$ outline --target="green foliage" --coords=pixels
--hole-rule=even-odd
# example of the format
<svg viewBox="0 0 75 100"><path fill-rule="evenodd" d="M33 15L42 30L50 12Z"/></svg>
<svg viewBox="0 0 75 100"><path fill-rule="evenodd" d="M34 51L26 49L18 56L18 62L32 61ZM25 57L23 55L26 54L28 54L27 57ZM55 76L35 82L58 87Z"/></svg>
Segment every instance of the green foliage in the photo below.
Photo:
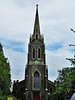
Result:
<svg viewBox="0 0 75 100"><path fill-rule="evenodd" d="M59 73L59 75L57 79L57 87L55 92L51 94L51 96L52 98L53 96L53 100L66 100L70 99L72 95L75 91L75 67L68 68L67 66L67 68L63 68L63 69L58 71ZM54 98L55 96L57 99Z"/></svg>
<svg viewBox="0 0 75 100"><path fill-rule="evenodd" d="M1 95L0 100L7 100L8 97L13 97L13 100L17 100L17 98L11 95L6 95L8 96L2 96Z"/></svg>
<svg viewBox="0 0 75 100"><path fill-rule="evenodd" d="M9 63L7 58L5 58L3 51L2 45L0 43L0 97L4 95L8 95L10 92L11 81L10 78L10 68Z"/></svg>

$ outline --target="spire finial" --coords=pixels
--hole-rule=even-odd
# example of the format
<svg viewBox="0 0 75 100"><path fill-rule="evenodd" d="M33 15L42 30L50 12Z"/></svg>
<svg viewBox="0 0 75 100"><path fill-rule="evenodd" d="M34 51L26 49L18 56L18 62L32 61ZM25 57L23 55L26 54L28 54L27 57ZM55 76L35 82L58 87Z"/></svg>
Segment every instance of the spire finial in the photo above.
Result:
<svg viewBox="0 0 75 100"><path fill-rule="evenodd" d="M38 15L38 4L36 4L36 15Z"/></svg>
<svg viewBox="0 0 75 100"><path fill-rule="evenodd" d="M38 4L36 4L37 9L38 8Z"/></svg>
<svg viewBox="0 0 75 100"><path fill-rule="evenodd" d="M34 26L34 30L33 34L37 34L36 33L40 34L40 30L39 19L38 8L38 4L36 4L36 10L35 21Z"/></svg>
<svg viewBox="0 0 75 100"><path fill-rule="evenodd" d="M38 4L36 4L36 11L38 14Z"/></svg>

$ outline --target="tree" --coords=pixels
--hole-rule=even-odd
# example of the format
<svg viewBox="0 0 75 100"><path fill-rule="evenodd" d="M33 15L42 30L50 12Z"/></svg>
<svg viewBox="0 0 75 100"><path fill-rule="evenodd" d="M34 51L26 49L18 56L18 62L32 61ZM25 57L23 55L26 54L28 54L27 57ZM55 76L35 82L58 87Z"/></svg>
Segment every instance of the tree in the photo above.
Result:
<svg viewBox="0 0 75 100"><path fill-rule="evenodd" d="M74 53L74 58L65 58L71 62L71 66L72 64L74 67L68 68L70 67L64 68L63 69L58 71L59 73L57 80L57 87L55 92L51 94L51 96L53 99L54 100L67 100L71 99L71 97L75 92L75 54ZM75 34L75 30L72 29L72 28L70 28L72 32L74 32ZM68 46L74 46L75 48L75 44L71 44Z"/></svg>
<svg viewBox="0 0 75 100"><path fill-rule="evenodd" d="M0 96L2 96L10 94L11 78L10 80L10 65L7 58L6 59L3 52L3 48L0 42Z"/></svg>
<svg viewBox="0 0 75 100"><path fill-rule="evenodd" d="M75 67L68 68L67 66L67 68L63 68L63 69L58 71L59 73L57 80L57 86L56 91L52 94L51 95L53 98L53 100L66 100L70 99L73 93L75 93ZM54 97L55 97L55 98L54 99Z"/></svg>

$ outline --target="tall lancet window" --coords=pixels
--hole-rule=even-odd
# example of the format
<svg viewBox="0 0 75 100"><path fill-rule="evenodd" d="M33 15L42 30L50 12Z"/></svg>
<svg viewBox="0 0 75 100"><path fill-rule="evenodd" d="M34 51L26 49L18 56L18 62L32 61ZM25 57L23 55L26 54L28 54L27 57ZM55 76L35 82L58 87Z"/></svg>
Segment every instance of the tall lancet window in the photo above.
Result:
<svg viewBox="0 0 75 100"><path fill-rule="evenodd" d="M33 49L33 58L35 58L35 49Z"/></svg>
<svg viewBox="0 0 75 100"><path fill-rule="evenodd" d="M36 41L38 39L38 35L36 33Z"/></svg>
<svg viewBox="0 0 75 100"><path fill-rule="evenodd" d="M34 74L34 88L37 89L39 88L39 73L36 71Z"/></svg>
<svg viewBox="0 0 75 100"><path fill-rule="evenodd" d="M38 58L40 58L40 49L38 49Z"/></svg>

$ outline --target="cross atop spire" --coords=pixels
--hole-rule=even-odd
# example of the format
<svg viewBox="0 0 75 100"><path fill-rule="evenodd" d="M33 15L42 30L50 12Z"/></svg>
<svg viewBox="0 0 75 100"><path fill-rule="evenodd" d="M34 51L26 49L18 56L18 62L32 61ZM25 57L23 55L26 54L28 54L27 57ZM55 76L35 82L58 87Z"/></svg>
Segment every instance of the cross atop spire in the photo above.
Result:
<svg viewBox="0 0 75 100"><path fill-rule="evenodd" d="M39 20L38 8L38 4L36 4L36 10L35 21L34 26L34 30L33 34L40 34L40 31Z"/></svg>

